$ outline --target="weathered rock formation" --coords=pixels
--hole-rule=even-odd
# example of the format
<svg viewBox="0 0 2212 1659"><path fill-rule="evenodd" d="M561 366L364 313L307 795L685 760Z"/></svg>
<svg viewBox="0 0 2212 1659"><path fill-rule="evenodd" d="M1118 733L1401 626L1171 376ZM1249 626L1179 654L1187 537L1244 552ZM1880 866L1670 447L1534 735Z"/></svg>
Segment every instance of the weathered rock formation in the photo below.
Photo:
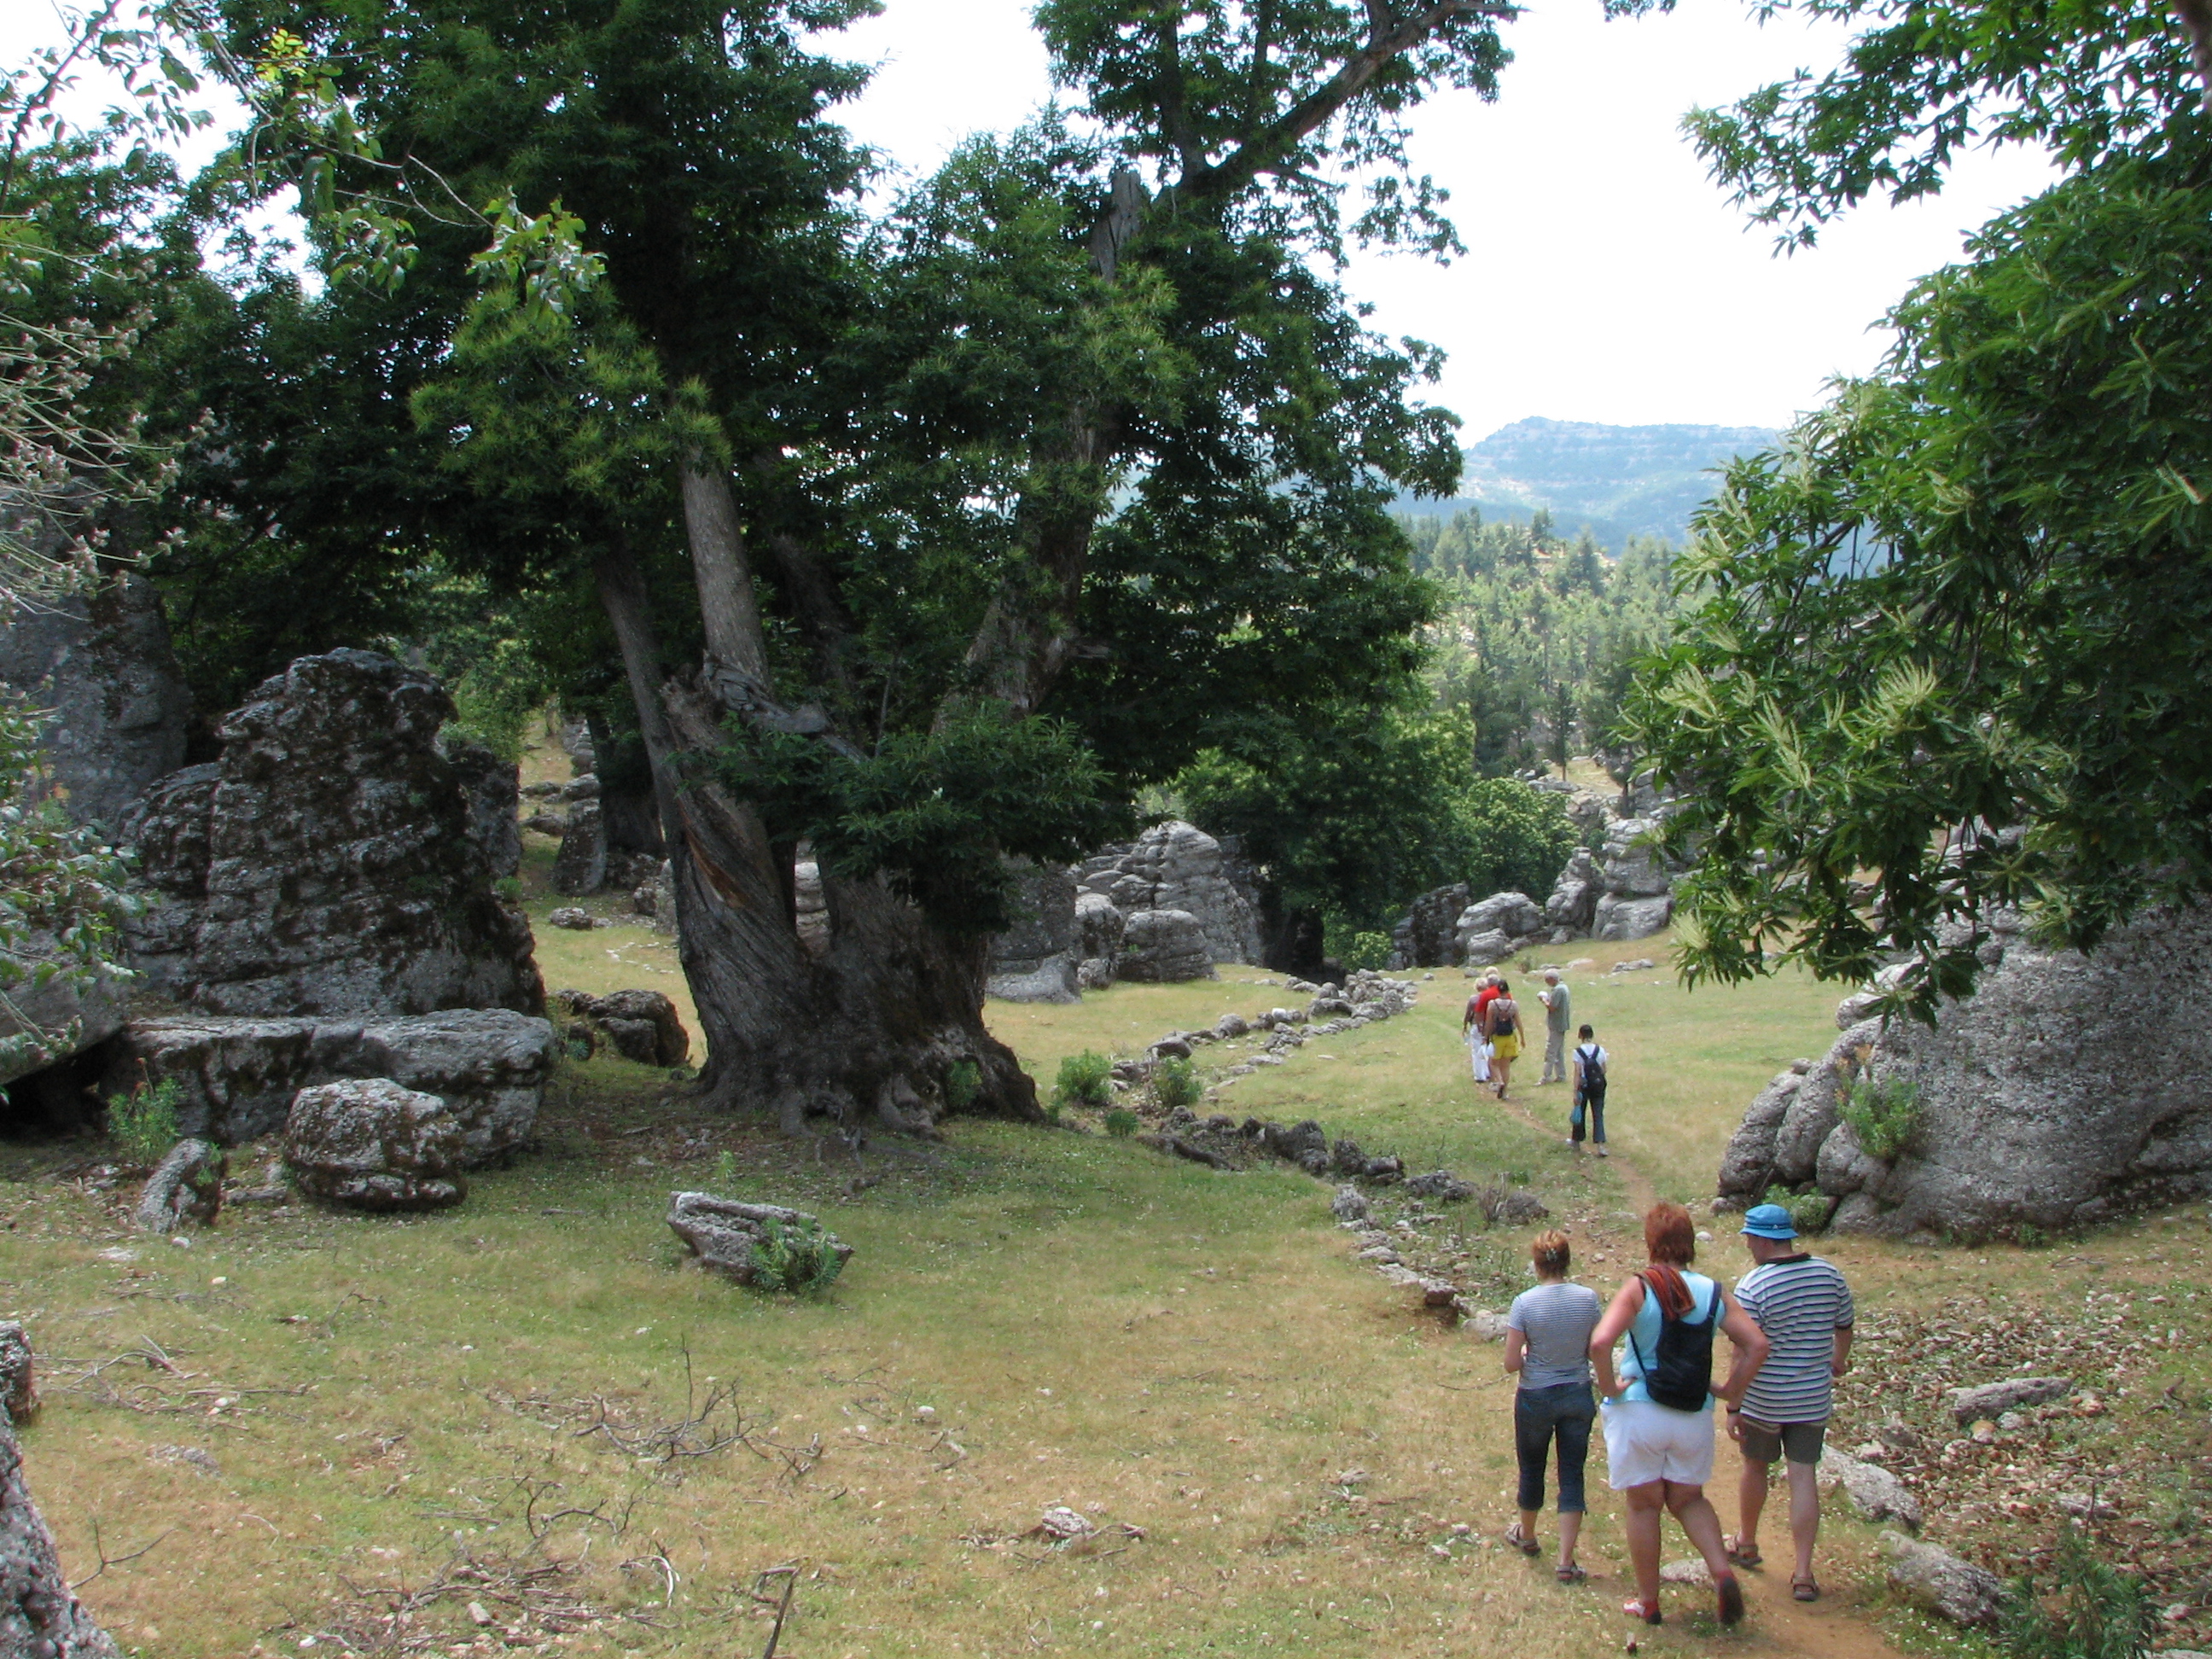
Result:
<svg viewBox="0 0 2212 1659"><path fill-rule="evenodd" d="M520 867L521 845L519 821L519 769L478 744L447 739L442 747L467 799L469 833L479 848L490 875L496 880L515 876Z"/></svg>
<svg viewBox="0 0 2212 1659"><path fill-rule="evenodd" d="M582 896L598 892L606 884L608 850L599 805L593 799L579 799L568 811L551 878L553 890L568 896Z"/></svg>
<svg viewBox="0 0 2212 1659"><path fill-rule="evenodd" d="M1242 861L1225 854L1221 843L1189 823L1173 820L1151 828L1133 844L1108 848L1084 863L1077 878L1081 891L1103 894L1128 918L1145 911L1182 911L1195 920L1211 962L1257 962L1261 945L1254 896L1231 878L1243 873Z"/></svg>
<svg viewBox="0 0 2212 1659"><path fill-rule="evenodd" d="M556 1055L552 1028L547 1020L505 1009L459 1010L372 1020L172 1017L134 1021L111 1047L102 1093L123 1092L143 1078L155 1083L173 1078L179 1084L179 1121L185 1133L232 1144L267 1133L284 1122L294 1098L302 1089L348 1079L379 1078L437 1097L452 1110L460 1127L464 1161L472 1166L500 1157L527 1140Z"/></svg>
<svg viewBox="0 0 2212 1659"><path fill-rule="evenodd" d="M620 1055L641 1064L672 1067L684 1064L690 1054L690 1040L674 1002L662 992L641 989L623 989L599 997L573 988L555 993L555 1000L573 1016L592 1024Z"/></svg>
<svg viewBox="0 0 2212 1659"><path fill-rule="evenodd" d="M72 1592L50 1530L32 1497L24 1472L24 1458L15 1428L24 1412L34 1401L30 1384L31 1352L20 1324L0 1325L0 1391L9 1410L0 1413L0 1654L34 1659L121 1659L121 1650L94 1621Z"/></svg>
<svg viewBox="0 0 2212 1659"><path fill-rule="evenodd" d="M52 710L56 718L43 739L52 791L76 823L117 825L127 807L149 785L183 763L191 708L189 693L176 664L157 592L143 576L126 574L88 594L67 594L0 616L0 684L30 696L34 707Z"/></svg>
<svg viewBox="0 0 2212 1659"><path fill-rule="evenodd" d="M210 1225L221 1211L228 1160L223 1152L205 1139L188 1136L176 1144L157 1166L143 1188L136 1214L138 1224L148 1231L166 1235L179 1231L188 1222Z"/></svg>
<svg viewBox="0 0 2212 1659"><path fill-rule="evenodd" d="M991 941L986 990L991 997L1014 1001L1069 1002L1077 1000L1078 929L1076 883L1065 868L1033 865L1024 860L1016 862L1015 923Z"/></svg>
<svg viewBox="0 0 2212 1659"><path fill-rule="evenodd" d="M1456 920L1457 960L1474 966L1502 961L1514 954L1522 943L1548 936L1543 911L1526 894L1501 891L1468 907Z"/></svg>
<svg viewBox="0 0 2212 1659"><path fill-rule="evenodd" d="M1175 909L1144 909L1127 915L1122 948L1115 965L1116 978L1139 982L1176 982L1216 977L1209 942L1199 919L1188 911Z"/></svg>
<svg viewBox="0 0 2212 1659"><path fill-rule="evenodd" d="M774 1227L809 1235L820 1226L813 1214L779 1206L743 1202L700 1192L687 1191L673 1194L667 1223L691 1251L701 1267L750 1286L757 1277L756 1249ZM843 1265L854 1253L853 1247L825 1234L823 1246Z"/></svg>
<svg viewBox="0 0 2212 1659"><path fill-rule="evenodd" d="M2016 914L1993 918L1978 993L1965 1001L1943 1000L1934 1030L1907 1019L1856 1019L1818 1067L1774 1079L1753 1103L1723 1159L1722 1197L1753 1202L1769 1183L1813 1184L1840 1203L1831 1224L1838 1230L1899 1235L1948 1230L1971 1234L2058 1230L2101 1222L2131 1210L2212 1193L2212 1097L2192 1082L2206 1073L2204 987L2212 983L2212 909L2154 910L2111 935L2093 955L2038 947ZM1844 1089L1863 1066L1886 1090L1910 1089L1918 1097L1918 1133L1893 1161L1874 1158L1837 1112ZM1865 1013L1867 1001L1854 996L1839 1007L1839 1021ZM2143 1017L2143 988L2159 988L2159 1017Z"/></svg>
<svg viewBox="0 0 2212 1659"><path fill-rule="evenodd" d="M301 1090L292 1104L283 1133L286 1163L301 1190L313 1197L354 1208L379 1212L436 1209L461 1203L468 1190L463 1176L464 1131L459 1118L438 1097L380 1079L356 1079Z"/></svg>
<svg viewBox="0 0 2212 1659"><path fill-rule="evenodd" d="M535 1013L543 1005L526 922L493 896L491 864L471 830L471 803L459 771L437 750L437 733L453 708L437 682L377 653L345 649L296 661L223 724L221 763L177 771L156 784L125 823L155 902L126 928L126 945L151 988L210 1013L255 1016L412 1014L453 1007L507 1007Z"/></svg>
<svg viewBox="0 0 2212 1659"><path fill-rule="evenodd" d="M1469 885L1463 882L1434 889L1417 897L1393 931L1393 948L1397 967L1433 968L1455 964L1462 959L1456 929L1457 921L1473 902Z"/></svg>

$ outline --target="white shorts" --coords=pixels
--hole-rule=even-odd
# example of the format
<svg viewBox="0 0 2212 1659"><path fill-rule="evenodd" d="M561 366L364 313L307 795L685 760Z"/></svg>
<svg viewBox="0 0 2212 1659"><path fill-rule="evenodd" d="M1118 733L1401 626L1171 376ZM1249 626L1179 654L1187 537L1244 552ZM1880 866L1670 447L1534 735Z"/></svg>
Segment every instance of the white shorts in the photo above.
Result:
<svg viewBox="0 0 2212 1659"><path fill-rule="evenodd" d="M1700 1486L1711 1480L1715 1459L1716 1433L1713 1412L1686 1413L1645 1401L1603 1401L1601 1416L1608 1465L1608 1485L1617 1491L1662 1480Z"/></svg>

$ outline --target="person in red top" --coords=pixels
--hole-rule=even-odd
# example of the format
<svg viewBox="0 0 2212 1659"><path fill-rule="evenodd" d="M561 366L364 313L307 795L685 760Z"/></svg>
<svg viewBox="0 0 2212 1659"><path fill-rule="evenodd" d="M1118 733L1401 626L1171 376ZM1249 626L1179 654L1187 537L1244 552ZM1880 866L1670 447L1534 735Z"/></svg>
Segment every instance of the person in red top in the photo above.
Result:
<svg viewBox="0 0 2212 1659"><path fill-rule="evenodd" d="M1462 1019L1462 1036L1470 1048L1474 1080L1480 1085L1489 1086L1491 1080L1490 1048L1485 1018L1489 1003L1501 994L1501 977L1494 971L1490 971L1479 981L1477 990L1468 1004Z"/></svg>

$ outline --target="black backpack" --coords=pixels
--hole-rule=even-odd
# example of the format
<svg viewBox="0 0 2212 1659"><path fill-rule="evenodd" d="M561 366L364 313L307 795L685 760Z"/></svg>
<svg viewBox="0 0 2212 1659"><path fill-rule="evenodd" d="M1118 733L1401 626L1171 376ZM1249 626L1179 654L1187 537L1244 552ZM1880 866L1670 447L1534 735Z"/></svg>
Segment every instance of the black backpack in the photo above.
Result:
<svg viewBox="0 0 2212 1659"><path fill-rule="evenodd" d="M1711 1389L1714 1334L1723 1299L1718 1285L1715 1285L1707 1316L1695 1322L1668 1316L1662 1309L1662 1328L1654 1358L1647 1358L1636 1342L1632 1324L1629 1339L1643 1374L1646 1393L1654 1402L1677 1411L1695 1412L1705 1409ZM1657 1291L1648 1278L1639 1274L1644 1280L1646 1294L1656 1304Z"/></svg>
<svg viewBox="0 0 2212 1659"><path fill-rule="evenodd" d="M1605 1063L1594 1054L1577 1048L1575 1058L1580 1062L1582 1077L1581 1089L1585 1099L1604 1097L1607 1088L1607 1074Z"/></svg>

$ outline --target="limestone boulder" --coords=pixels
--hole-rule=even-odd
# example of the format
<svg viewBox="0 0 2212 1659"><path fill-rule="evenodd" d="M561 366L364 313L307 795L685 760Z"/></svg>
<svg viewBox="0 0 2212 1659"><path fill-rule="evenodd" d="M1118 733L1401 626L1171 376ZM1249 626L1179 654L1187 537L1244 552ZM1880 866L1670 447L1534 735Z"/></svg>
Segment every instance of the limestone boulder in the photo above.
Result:
<svg viewBox="0 0 2212 1659"><path fill-rule="evenodd" d="M465 1144L460 1120L437 1097L404 1088L386 1078L349 1080L302 1089L293 1103L284 1128L285 1162L301 1191L329 1202L374 1212L447 1208L462 1201L467 1191L462 1168Z"/></svg>
<svg viewBox="0 0 2212 1659"><path fill-rule="evenodd" d="M211 1224L219 1214L223 1200L223 1181L228 1170L228 1158L219 1147L198 1137L188 1137L178 1142L162 1159L143 1188L135 1216L140 1228L166 1236L183 1230L188 1224Z"/></svg>
<svg viewBox="0 0 2212 1659"><path fill-rule="evenodd" d="M1602 879L1595 859L1587 848L1577 848L1557 877L1544 908L1544 920L1555 929L1562 929L1576 938L1588 934L1595 924L1595 908L1604 890Z"/></svg>
<svg viewBox="0 0 2212 1659"><path fill-rule="evenodd" d="M1077 962L1064 955L1052 956L1024 972L994 974L986 978L986 994L1003 1001L1036 1004L1067 1004L1079 1001L1080 982Z"/></svg>
<svg viewBox="0 0 2212 1659"><path fill-rule="evenodd" d="M1626 898L1608 890L1598 898L1593 912L1592 936L1601 940L1627 941L1648 937L1663 931L1672 921L1673 899L1665 894L1644 898Z"/></svg>
<svg viewBox="0 0 2212 1659"><path fill-rule="evenodd" d="M119 1030L125 1019L125 982L105 972L81 979L74 975L53 977L42 985L27 980L9 988L4 1005L0 1005L0 1040L31 1035L35 1040L9 1059L0 1059L0 1084L9 1084L97 1047ZM62 962L52 934L35 930L25 937L20 957L26 966L43 961ZM71 1110L58 1110L52 1115L59 1121L75 1115Z"/></svg>
<svg viewBox="0 0 2212 1659"><path fill-rule="evenodd" d="M607 881L608 847L601 807L596 799L586 799L570 806L551 877L553 890L568 896L584 896L601 891Z"/></svg>
<svg viewBox="0 0 2212 1659"><path fill-rule="evenodd" d="M684 1065L690 1054L690 1039L675 1003L663 993L647 989L622 989L601 996L567 988L555 994L554 1000L574 1018L589 1021L605 1032L611 1045L623 1057L642 1065L671 1067Z"/></svg>
<svg viewBox="0 0 2212 1659"><path fill-rule="evenodd" d="M514 763L502 761L488 748L475 743L447 739L441 750L453 768L467 801L469 832L481 852L486 867L495 880L513 877L519 873L521 854L519 769Z"/></svg>
<svg viewBox="0 0 2212 1659"><path fill-rule="evenodd" d="M701 1267L747 1285L756 1283L757 1248L773 1227L809 1235L820 1225L817 1216L782 1206L744 1202L701 1192L689 1191L673 1194L667 1224L686 1245ZM843 1265L853 1255L853 1247L827 1234L823 1244Z"/></svg>
<svg viewBox="0 0 2212 1659"><path fill-rule="evenodd" d="M1077 878L1081 890L1103 896L1132 921L1140 911L1180 911L1194 917L1212 962L1255 962L1260 958L1261 941L1256 906L1245 884L1249 872L1213 837L1183 821L1171 820L1148 830L1136 842L1103 852L1085 863Z"/></svg>
<svg viewBox="0 0 2212 1659"><path fill-rule="evenodd" d="M25 1327L19 1321L0 1321L0 1408L9 1422L20 1426L38 1411L39 1402L35 1378L35 1357Z"/></svg>
<svg viewBox="0 0 2212 1659"><path fill-rule="evenodd" d="M1610 827L1598 860L1603 887L1607 895L1629 899L1654 897L1671 891L1673 876L1650 839L1657 822L1636 817L1617 820Z"/></svg>
<svg viewBox="0 0 2212 1659"><path fill-rule="evenodd" d="M123 837L137 848L149 908L124 929L128 954L150 988L206 1013L246 1016L411 1014L452 1007L504 1007L534 1014L544 1006L526 921L494 895L492 866L471 828L470 793L436 741L453 705L435 680L374 653L344 649L295 661L222 724L221 762L175 773L155 785L125 820Z"/></svg>
<svg viewBox="0 0 2212 1659"><path fill-rule="evenodd" d="M1024 860L1009 861L1013 880L1012 902L1016 920L1011 928L991 938L987 972L994 978L1033 975L1054 961L1066 961L1072 990L1073 960L1100 951L1079 951L1076 887L1073 877L1063 867L1036 865Z"/></svg>
<svg viewBox="0 0 2212 1659"><path fill-rule="evenodd" d="M121 1650L96 1624L72 1591L51 1532L33 1497L26 1474L22 1449L13 1421L0 1420L0 1654L40 1659L121 1659Z"/></svg>
<svg viewBox="0 0 2212 1659"><path fill-rule="evenodd" d="M1115 970L1118 979L1139 982L1178 982L1216 977L1211 946L1197 917L1186 910L1147 909L1127 915L1122 951L1116 961Z"/></svg>
<svg viewBox="0 0 2212 1659"><path fill-rule="evenodd" d="M1399 967L1433 968L1455 964L1459 961L1457 925L1460 916L1473 901L1468 884L1462 882L1433 889L1413 900L1407 914L1393 929L1393 948Z"/></svg>
<svg viewBox="0 0 2212 1659"><path fill-rule="evenodd" d="M1724 1151L1718 1182L1718 1195L1756 1203L1775 1180L1774 1152L1777 1135L1803 1079L1796 1073L1785 1072L1777 1075L1754 1099Z"/></svg>
<svg viewBox="0 0 2212 1659"><path fill-rule="evenodd" d="M1901 1532L1884 1532L1881 1542L1890 1559L1887 1575L1891 1586L1912 1604L1956 1624L1971 1626L1994 1626L2002 1614L2006 1594L2003 1583L1994 1573L1935 1545L1912 1540Z"/></svg>
<svg viewBox="0 0 2212 1659"><path fill-rule="evenodd" d="M1120 954L1126 933L1126 916L1105 895L1093 891L1079 892L1073 902L1074 953L1081 962L1100 957L1109 961Z"/></svg>
<svg viewBox="0 0 2212 1659"><path fill-rule="evenodd" d="M1462 961L1469 968L1484 966L1509 959L1521 948L1521 941L1502 931L1494 929L1462 934L1459 945Z"/></svg>
<svg viewBox="0 0 2212 1659"><path fill-rule="evenodd" d="M556 1055L552 1026L544 1018L496 1009L459 1010L378 1020L258 1019L180 1016L132 1021L112 1046L102 1093L123 1092L140 1079L177 1080L179 1126L187 1133L231 1146L266 1133L283 1125L295 1097L303 1089L349 1079L380 1078L439 1097L460 1122L465 1160L474 1167L515 1151L529 1139Z"/></svg>
<svg viewBox="0 0 2212 1659"><path fill-rule="evenodd" d="M1918 1498L1892 1470L1828 1447L1817 1467L1819 1484L1825 1488L1841 1487L1861 1519L1870 1521L1893 1520L1917 1532L1922 1522L1922 1507Z"/></svg>
<svg viewBox="0 0 2212 1659"><path fill-rule="evenodd" d="M183 764L191 700L174 657L158 592L144 576L130 573L103 583L91 593L63 593L0 613L0 685L29 696L55 717L40 740L48 773L46 787L76 823L115 827L146 787Z"/></svg>
<svg viewBox="0 0 2212 1659"><path fill-rule="evenodd" d="M1462 961L1465 961L1468 940L1494 933L1516 940L1531 938L1547 930L1544 910L1525 894L1502 890L1469 906L1457 917L1455 927Z"/></svg>

